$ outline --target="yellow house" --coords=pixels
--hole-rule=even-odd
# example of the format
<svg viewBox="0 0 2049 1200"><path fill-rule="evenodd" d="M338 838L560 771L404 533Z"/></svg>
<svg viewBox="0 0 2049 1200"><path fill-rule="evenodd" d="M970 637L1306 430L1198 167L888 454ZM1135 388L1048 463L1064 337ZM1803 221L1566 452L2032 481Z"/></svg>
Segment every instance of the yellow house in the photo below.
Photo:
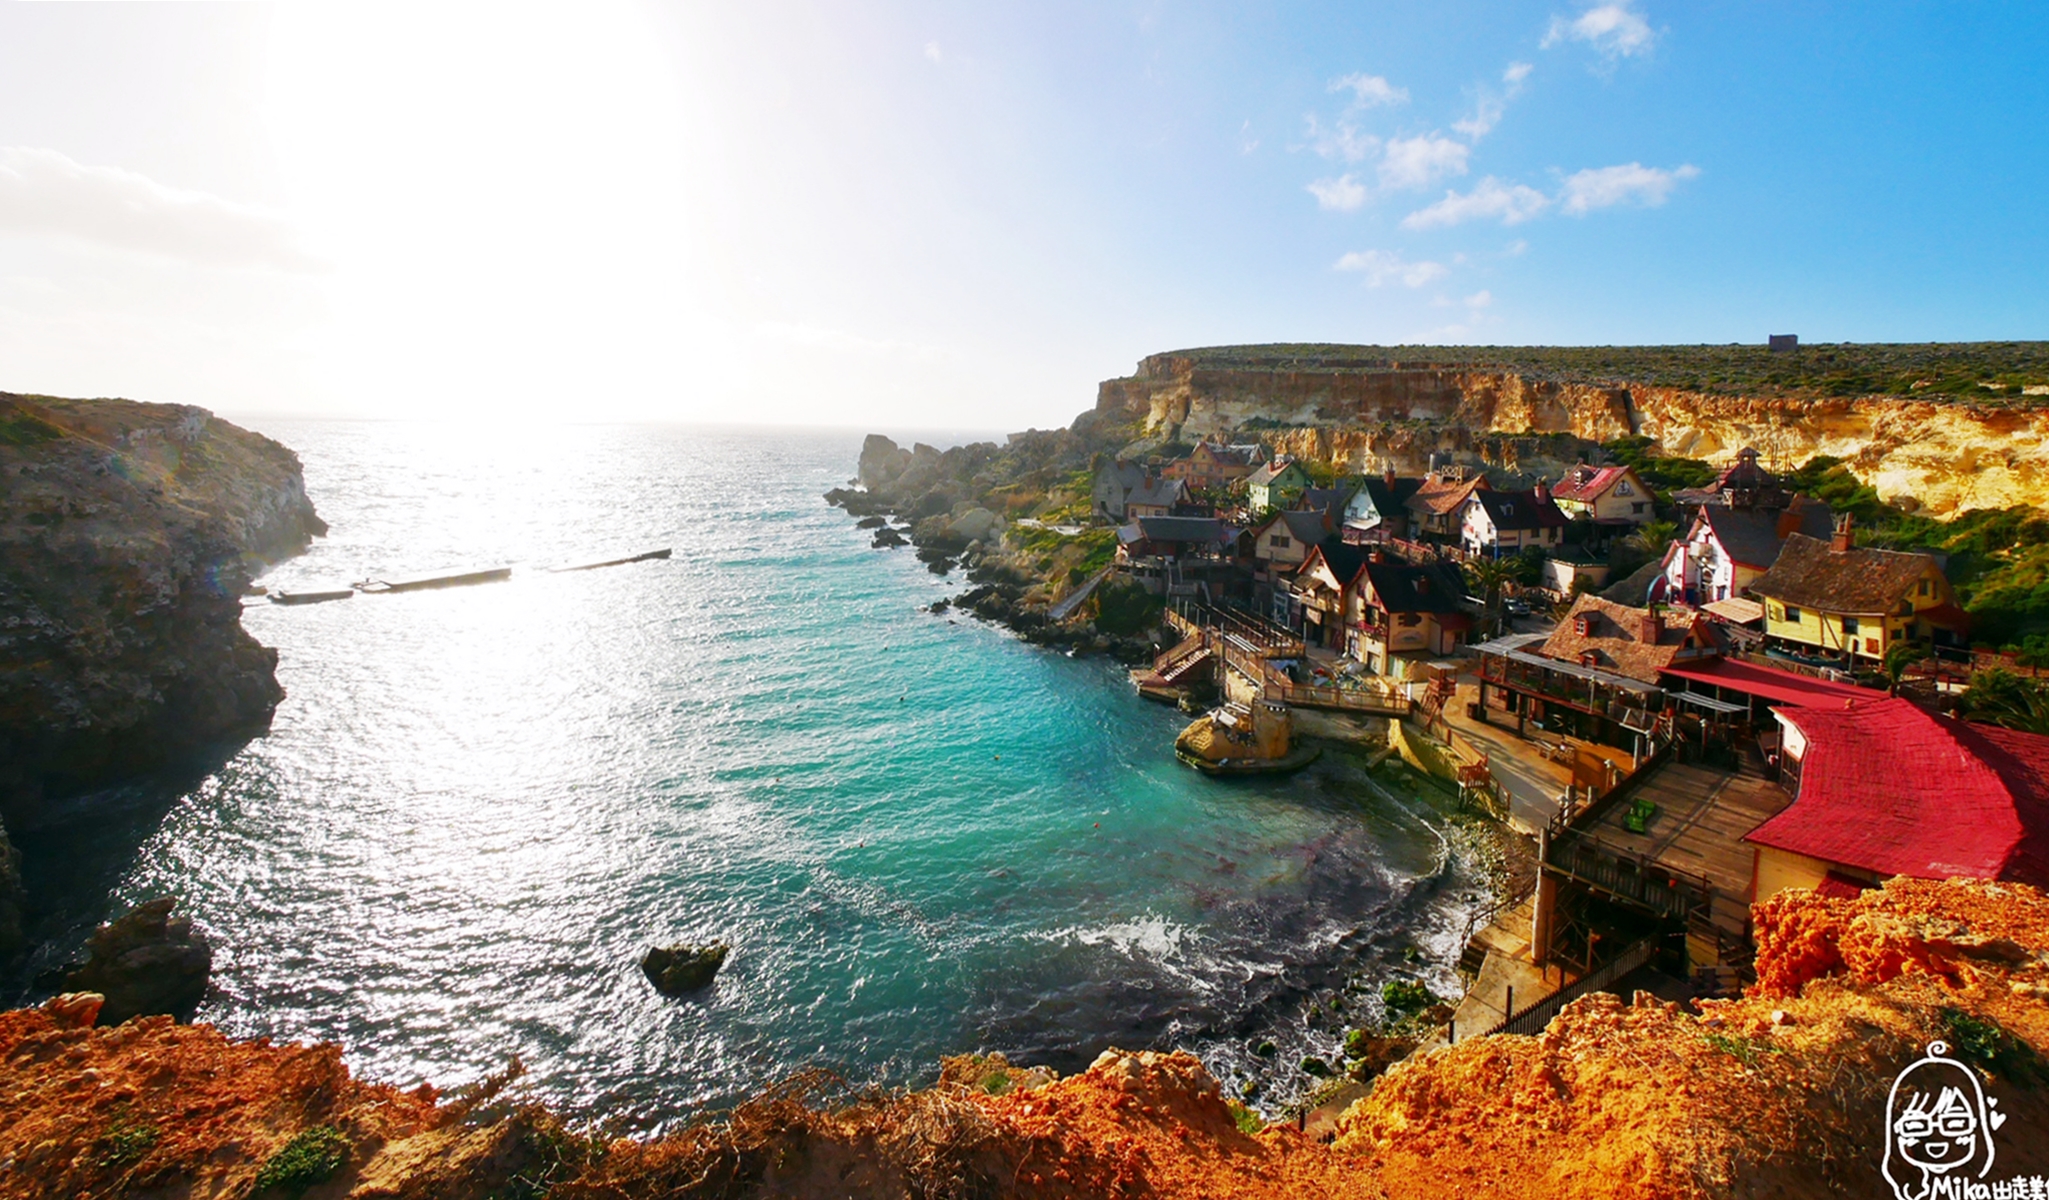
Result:
<svg viewBox="0 0 2049 1200"><path fill-rule="evenodd" d="M1810 650L1846 659L1881 660L1889 648L1901 642L1965 645L1969 619L1955 603L1949 583L1935 560L1928 555L1854 547L1849 518L1844 516L1830 541L1795 533L1788 537L1772 567L1752 584L1751 591L1763 603L1767 638L1797 650Z"/></svg>

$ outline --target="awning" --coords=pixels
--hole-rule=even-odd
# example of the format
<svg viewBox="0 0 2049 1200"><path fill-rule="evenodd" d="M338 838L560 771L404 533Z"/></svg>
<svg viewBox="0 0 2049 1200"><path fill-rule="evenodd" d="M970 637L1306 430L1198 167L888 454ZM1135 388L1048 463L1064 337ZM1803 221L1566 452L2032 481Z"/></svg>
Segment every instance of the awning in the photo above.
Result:
<svg viewBox="0 0 2049 1200"><path fill-rule="evenodd" d="M1877 690L1839 683L1747 662L1722 658L1705 663L1665 667L1661 675L1700 684L1718 687L1773 703L1812 707L1839 707L1847 700L1873 701L1886 699L1886 694Z"/></svg>
<svg viewBox="0 0 2049 1200"><path fill-rule="evenodd" d="M1756 601L1740 598L1731 598L1712 602L1702 606L1703 611L1733 624L1746 624L1761 620L1764 615L1763 606Z"/></svg>
<svg viewBox="0 0 2049 1200"><path fill-rule="evenodd" d="M1505 655L1511 651L1523 650L1530 646L1547 640L1550 635L1546 633L1519 633L1499 637L1484 643L1477 644L1471 648L1477 654Z"/></svg>
<svg viewBox="0 0 2049 1200"><path fill-rule="evenodd" d="M1632 678L1596 668L1590 668L1518 650L1512 650L1501 656L1513 661L1603 684L1645 694L1662 691L1659 687Z"/></svg>
<svg viewBox="0 0 2049 1200"><path fill-rule="evenodd" d="M1749 711L1749 704L1722 700L1706 694L1686 691L1667 692L1673 698L1719 714L1743 714Z"/></svg>

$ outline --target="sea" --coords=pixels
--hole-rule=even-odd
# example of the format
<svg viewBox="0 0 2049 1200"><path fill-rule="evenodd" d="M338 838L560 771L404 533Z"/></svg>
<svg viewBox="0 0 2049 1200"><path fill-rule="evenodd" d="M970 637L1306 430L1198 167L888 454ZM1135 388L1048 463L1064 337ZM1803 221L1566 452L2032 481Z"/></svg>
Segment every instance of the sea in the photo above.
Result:
<svg viewBox="0 0 2049 1200"><path fill-rule="evenodd" d="M1441 792L1340 744L1295 776L1214 781L1176 763L1171 742L1188 717L1137 698L1119 664L1040 649L966 615L928 610L969 585L886 549L820 497L853 476L861 432L707 427L257 419L246 423L296 449L329 534L260 582L294 590L457 568L512 565L508 582L285 608L250 599L244 626L276 652L285 698L268 733L189 770L61 805L55 823L25 836L52 963L122 905L171 894L216 946L214 985L198 1016L236 1036L340 1043L353 1070L381 1082L456 1086L520 1062L526 1094L623 1131L669 1127L815 1066L850 1090L930 1083L944 1054L1000 1051L1016 1063L1077 1071L1106 1049L1186 1049L1271 1111L1304 1091L1303 1056L1334 1057L1344 1030L1376 1016L1383 982L1411 978L1456 996L1451 966L1484 888ZM717 940L733 948L713 986L679 1000L657 994L637 965L650 945ZM543 568L658 548L673 557L571 574Z"/></svg>

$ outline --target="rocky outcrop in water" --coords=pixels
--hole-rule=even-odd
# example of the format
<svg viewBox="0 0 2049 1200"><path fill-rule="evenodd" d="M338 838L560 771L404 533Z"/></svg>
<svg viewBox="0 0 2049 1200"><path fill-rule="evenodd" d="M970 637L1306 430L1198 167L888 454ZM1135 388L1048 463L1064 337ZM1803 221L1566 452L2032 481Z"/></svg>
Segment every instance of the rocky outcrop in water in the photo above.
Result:
<svg viewBox="0 0 2049 1200"><path fill-rule="evenodd" d="M188 1021L204 996L212 967L212 947L188 918L173 917L174 899L162 898L144 903L118 919L99 927L86 942L86 960L65 970L61 985L67 992L96 993L105 999L96 1014L99 1025L116 1025L136 1016L165 1015Z"/></svg>
<svg viewBox="0 0 2049 1200"><path fill-rule="evenodd" d="M657 990L668 996L680 996L709 986L728 957L731 948L721 941L704 945L679 944L666 947L652 947L644 955L640 964L642 971Z"/></svg>
<svg viewBox="0 0 2049 1200"><path fill-rule="evenodd" d="M283 693L274 676L275 652L260 645L240 626L240 603L252 577L267 564L299 552L325 528L306 496L299 460L289 449L193 407L114 400L67 400L0 394L0 819L18 827L36 821L43 796L98 786L177 761L209 745L265 728Z"/></svg>

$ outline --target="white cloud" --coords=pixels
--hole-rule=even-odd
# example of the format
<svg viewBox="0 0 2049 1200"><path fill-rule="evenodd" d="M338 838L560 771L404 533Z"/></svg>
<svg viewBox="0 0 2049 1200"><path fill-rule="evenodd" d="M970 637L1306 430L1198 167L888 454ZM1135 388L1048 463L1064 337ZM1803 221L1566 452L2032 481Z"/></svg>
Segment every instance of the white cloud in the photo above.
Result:
<svg viewBox="0 0 2049 1200"><path fill-rule="evenodd" d="M1466 145L1434 134L1405 139L1397 138L1387 141L1378 170L1381 187L1392 190L1426 187L1447 176L1465 174L1470 148Z"/></svg>
<svg viewBox="0 0 2049 1200"><path fill-rule="evenodd" d="M1533 64L1513 61L1502 73L1503 93L1497 94L1484 86L1479 90L1474 114L1470 117L1454 123L1453 128L1475 142L1492 130L1505 113L1507 102L1519 94L1525 81L1533 71Z"/></svg>
<svg viewBox="0 0 2049 1200"><path fill-rule="evenodd" d="M1355 111L1378 106L1399 106L1410 100L1407 89L1393 86L1384 77L1355 73L1332 81L1327 89L1333 93L1350 89L1355 94L1350 109Z"/></svg>
<svg viewBox="0 0 2049 1200"><path fill-rule="evenodd" d="M1334 264L1334 270L1362 272L1367 286L1378 287L1391 280L1395 280L1410 288L1420 287L1447 274L1449 270L1443 264L1432 261L1408 262L1399 253L1376 250L1348 252Z"/></svg>
<svg viewBox="0 0 2049 1200"><path fill-rule="evenodd" d="M1474 220L1499 219L1505 226L1518 224L1540 214L1551 202L1549 197L1525 185L1508 185L1489 175L1465 195L1450 191L1438 202L1408 215L1401 223L1404 228L1419 230L1451 226Z"/></svg>
<svg viewBox="0 0 2049 1200"><path fill-rule="evenodd" d="M1594 210L1629 203L1652 207L1661 205L1680 181L1697 177L1700 171L1690 164L1667 170L1646 167L1633 162L1628 164L1580 171L1566 178L1560 197L1562 210L1571 215L1584 215Z"/></svg>
<svg viewBox="0 0 2049 1200"><path fill-rule="evenodd" d="M318 270L323 264L302 248L296 229L279 215L205 193L168 187L137 173L116 168L85 166L52 149L0 146L0 232L57 233L108 246L209 265L253 266L290 271Z"/></svg>
<svg viewBox="0 0 2049 1200"><path fill-rule="evenodd" d="M1349 173L1333 179L1318 180L1308 184L1306 190L1316 197L1320 208L1329 211L1353 211L1361 207L1367 197L1367 189Z"/></svg>
<svg viewBox="0 0 2049 1200"><path fill-rule="evenodd" d="M923 48L924 56L935 63L943 60L942 49L937 41L928 41Z"/></svg>
<svg viewBox="0 0 2049 1200"><path fill-rule="evenodd" d="M1313 148L1321 157L1349 162L1359 162L1376 152L1380 145L1380 139L1373 135L1362 133L1350 120L1340 118L1333 127L1325 127L1313 113L1307 117L1307 133Z"/></svg>
<svg viewBox="0 0 2049 1200"><path fill-rule="evenodd" d="M1463 302L1469 309L1478 310L1490 307L1493 301L1490 291L1484 289L1464 298Z"/></svg>
<svg viewBox="0 0 2049 1200"><path fill-rule="evenodd" d="M1584 41L1611 60L1644 53L1650 50L1655 40L1655 34L1644 17L1632 9L1628 0L1617 3L1604 4L1588 9L1575 19L1554 18L1541 44L1542 48L1549 48L1568 40Z"/></svg>
<svg viewBox="0 0 2049 1200"><path fill-rule="evenodd" d="M1518 257L1526 253L1529 247L1528 241L1524 239L1516 239L1507 245L1503 254L1508 257Z"/></svg>

